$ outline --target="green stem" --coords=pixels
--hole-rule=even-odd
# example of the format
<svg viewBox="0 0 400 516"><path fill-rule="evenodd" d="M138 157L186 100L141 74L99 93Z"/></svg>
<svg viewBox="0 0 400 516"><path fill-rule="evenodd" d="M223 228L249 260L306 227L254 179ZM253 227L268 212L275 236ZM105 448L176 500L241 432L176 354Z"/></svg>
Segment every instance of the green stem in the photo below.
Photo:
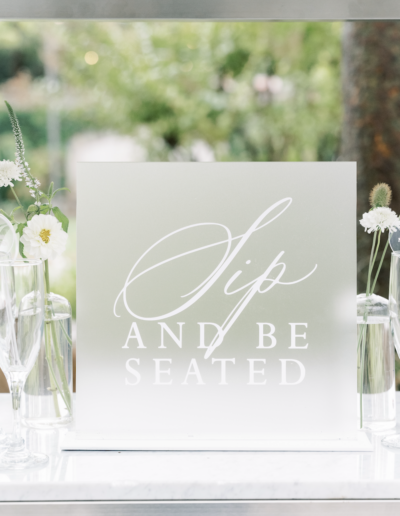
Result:
<svg viewBox="0 0 400 516"><path fill-rule="evenodd" d="M370 289L371 276L372 272L376 259L380 244L381 229L380 231L379 229L378 238L378 242L375 249L375 254L374 251L376 236L376 231L374 234L373 245L371 251L369 266L368 275L367 285L366 296L368 296L371 294Z"/></svg>
<svg viewBox="0 0 400 516"><path fill-rule="evenodd" d="M360 333L358 337L357 347L357 351L358 353L359 349L362 339L362 328L367 324L362 324L364 325L360 325L361 327ZM365 315L363 318L365 322Z"/></svg>
<svg viewBox="0 0 400 516"><path fill-rule="evenodd" d="M378 241L376 244L376 232L374 232L373 242L370 255L366 293L365 308L363 316L364 323L361 328L357 346L357 354L360 350L360 344L362 340L361 357L359 362L360 364L359 386L360 398L360 429L363 425L363 393L364 371L364 360L366 340L368 313L368 298L372 293L375 285L375 281L371 290L370 290L372 270L373 270L375 263L380 244L381 229L379 230L378 237Z"/></svg>
<svg viewBox="0 0 400 516"><path fill-rule="evenodd" d="M364 375L365 361L365 349L366 345L367 323L367 316L368 302L366 301L364 317L363 318L365 323L363 324L358 342L357 348L359 352L360 338L362 338L362 344L360 364L360 377L359 375L360 383L360 429L363 425L363 405L362 401L363 395ZM386 253L388 246L390 237L390 233L381 257L378 268L373 281L372 287L369 291L371 276L379 248L381 231L379 231L378 242L372 262L371 259L373 252L372 248L371 254L368 275L367 292L366 296L373 294ZM373 247L374 249L374 242Z"/></svg>
<svg viewBox="0 0 400 516"><path fill-rule="evenodd" d="M73 343L72 344L72 340L66 331L63 325L64 324L60 324L60 326L64 335L64 336L67 340L70 346L72 347Z"/></svg>
<svg viewBox="0 0 400 516"><path fill-rule="evenodd" d="M370 255L368 273L368 278L366 290L366 298L369 296L370 280L373 267L375 261L374 257L374 253L376 255L375 251L376 239L376 232L374 232L373 241L371 250ZM367 308L368 304L366 299L366 304L363 316L364 323L366 324L367 320ZM360 334L358 338L357 347L357 351L359 350L359 346L360 346L363 334L363 331L360 331ZM379 240L377 249L378 251L379 245Z"/></svg>
<svg viewBox="0 0 400 516"><path fill-rule="evenodd" d="M45 340L45 349L46 359L49 370L49 374L50 386L53 398L54 405L55 409L56 417L61 417L61 414L58 401L57 392L59 388L56 376L52 366L52 358L51 337L49 325L50 323L46 320L47 314L50 310L48 298L49 297L45 296L45 303L46 307L45 314L45 328L44 332ZM45 279L46 277L46 265L45 267ZM47 272L47 281L48 279L48 270ZM46 287L48 283L46 280ZM47 259L45 263L47 265Z"/></svg>
<svg viewBox="0 0 400 516"><path fill-rule="evenodd" d="M53 319L50 323L51 329L51 335L53 343L56 362L59 375L61 380L62 388L59 388L60 395L61 395L68 411L72 416L71 407L71 396L69 388L67 379L65 374L64 367L63 358L61 354L56 330L56 323ZM46 292L48 296L50 293L50 284L49 275L48 260L44 261L45 267L45 278ZM53 318L52 310L49 303L49 309L50 317ZM54 376L54 380L58 383L51 366L50 370Z"/></svg>
<svg viewBox="0 0 400 516"><path fill-rule="evenodd" d="M366 296L368 296L369 289L370 277L371 266L373 258L375 248L376 240L376 232L374 232L373 239L372 247L371 249L369 263L368 273L368 277L366 291Z"/></svg>
<svg viewBox="0 0 400 516"><path fill-rule="evenodd" d="M45 260L44 263L45 280L45 284L46 294L50 294L50 284L49 275L48 260Z"/></svg>
<svg viewBox="0 0 400 516"><path fill-rule="evenodd" d="M364 362L365 354L366 338L367 326L368 325L364 324L361 331L362 331L362 347L361 351L360 370L360 390L359 388L360 394L360 429L362 429L363 425L363 393L364 371Z"/></svg>
<svg viewBox="0 0 400 516"><path fill-rule="evenodd" d="M378 277L381 269L386 252L389 244L390 234L390 232L383 252L381 258L375 277L374 281L372 286L371 293L373 293L375 288Z"/></svg>
<svg viewBox="0 0 400 516"><path fill-rule="evenodd" d="M65 374L63 356L61 355L56 329L56 323L52 320L51 326L52 336L54 347L56 360L58 369L62 384L62 388L60 391L69 413L71 416L71 397L68 382Z"/></svg>
<svg viewBox="0 0 400 516"><path fill-rule="evenodd" d="M49 370L50 389L51 389L55 409L56 417L61 417L61 415L58 401L57 392L58 387L56 377L52 365L51 342L51 337L49 332L49 328L48 326L49 324L46 320L45 325L44 333L45 341L45 351L46 359ZM47 304L47 299L45 300L46 304Z"/></svg>
<svg viewBox="0 0 400 516"><path fill-rule="evenodd" d="M10 185L11 191L12 191L15 198L23 213L25 218L26 221L27 219L25 212L21 203L13 187L11 186Z"/></svg>

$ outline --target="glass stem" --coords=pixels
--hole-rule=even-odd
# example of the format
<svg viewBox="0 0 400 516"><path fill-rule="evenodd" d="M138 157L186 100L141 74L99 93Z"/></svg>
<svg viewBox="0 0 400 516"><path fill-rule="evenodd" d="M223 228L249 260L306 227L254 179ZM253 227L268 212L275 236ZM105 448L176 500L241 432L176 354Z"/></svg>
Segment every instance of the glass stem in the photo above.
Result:
<svg viewBox="0 0 400 516"><path fill-rule="evenodd" d="M15 381L11 380L10 385L11 394L12 398L13 418L13 425L12 440L14 445L20 445L23 441L21 435L21 422L20 405L23 383L20 381Z"/></svg>

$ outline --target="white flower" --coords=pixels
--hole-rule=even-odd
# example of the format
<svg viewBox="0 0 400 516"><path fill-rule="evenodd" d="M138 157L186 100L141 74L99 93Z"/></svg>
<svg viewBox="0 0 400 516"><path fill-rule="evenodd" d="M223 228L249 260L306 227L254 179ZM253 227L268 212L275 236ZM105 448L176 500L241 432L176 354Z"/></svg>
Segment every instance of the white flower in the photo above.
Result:
<svg viewBox="0 0 400 516"><path fill-rule="evenodd" d="M387 207L378 207L368 212L363 214L363 217L360 221L360 223L365 229L368 233L374 232L381 229L383 234L385 229L388 229L390 233L398 230L396 229L400 229L400 219L394 211Z"/></svg>
<svg viewBox="0 0 400 516"><path fill-rule="evenodd" d="M27 223L27 227L23 229L23 234L20 240L24 247L24 254L29 258L41 258L45 260L56 256L64 252L66 245L68 234L63 231L61 223L53 216L41 214L35 216Z"/></svg>
<svg viewBox="0 0 400 516"><path fill-rule="evenodd" d="M21 179L20 175L20 171L18 167L14 162L8 160L0 161L0 187L14 186L12 182L17 180L20 181Z"/></svg>

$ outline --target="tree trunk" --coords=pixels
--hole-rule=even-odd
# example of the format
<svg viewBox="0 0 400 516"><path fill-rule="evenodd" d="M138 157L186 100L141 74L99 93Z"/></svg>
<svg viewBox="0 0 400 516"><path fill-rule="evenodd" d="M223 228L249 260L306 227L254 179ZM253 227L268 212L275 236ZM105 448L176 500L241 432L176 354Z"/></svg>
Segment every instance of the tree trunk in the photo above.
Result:
<svg viewBox="0 0 400 516"><path fill-rule="evenodd" d="M345 161L357 161L358 194L357 207L358 221L370 207L368 200L370 190L378 182L388 183L393 191L392 209L400 214L400 21L363 21L345 23L343 33L343 71L342 75L344 111L340 160ZM358 292L365 292L369 256L373 237L365 233L357 220L358 228ZM375 293L388 297L390 254L388 251ZM387 243L385 232L383 242Z"/></svg>

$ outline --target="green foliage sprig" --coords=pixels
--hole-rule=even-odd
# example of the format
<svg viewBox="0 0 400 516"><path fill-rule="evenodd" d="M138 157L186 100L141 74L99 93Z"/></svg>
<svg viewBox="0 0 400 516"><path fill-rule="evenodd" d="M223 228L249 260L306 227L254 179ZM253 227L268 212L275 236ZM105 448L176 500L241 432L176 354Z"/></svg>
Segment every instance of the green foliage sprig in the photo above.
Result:
<svg viewBox="0 0 400 516"><path fill-rule="evenodd" d="M35 200L34 204L29 205L25 211L13 187L10 187L18 204L18 206L12 210L10 214L0 209L0 213L4 215L15 226L15 230L21 237L25 228L30 220L36 215L53 214L61 224L63 229L67 234L69 225L69 219L58 207L53 205L53 199L56 193L69 189L64 187L54 190L54 184L52 181L46 194L39 189L40 181L31 174L28 162L25 159L25 148L21 129L16 115L13 109L9 103L5 101L15 139L16 150L15 157L16 155L15 163L19 169L21 175L31 195ZM19 210L21 210L25 218L25 222L18 222L13 215ZM23 245L20 241L19 248L21 256L25 258ZM48 202L42 203L43 198Z"/></svg>

